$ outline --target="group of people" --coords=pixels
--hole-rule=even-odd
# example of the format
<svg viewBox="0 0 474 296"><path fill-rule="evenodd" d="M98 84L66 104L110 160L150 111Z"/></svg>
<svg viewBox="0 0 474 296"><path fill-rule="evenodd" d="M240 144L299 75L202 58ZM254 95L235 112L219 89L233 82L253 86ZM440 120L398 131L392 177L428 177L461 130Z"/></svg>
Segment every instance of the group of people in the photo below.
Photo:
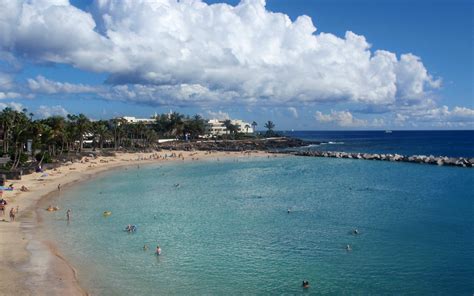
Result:
<svg viewBox="0 0 474 296"><path fill-rule="evenodd" d="M130 232L128 233L132 232L135 232L137 229L136 225L134 225L128 224L125 229L125 231Z"/></svg>
<svg viewBox="0 0 474 296"><path fill-rule="evenodd" d="M161 249L159 245L156 247L155 253L157 256L161 255L162 250ZM148 250L148 246L146 244L143 246L143 250L146 251Z"/></svg>

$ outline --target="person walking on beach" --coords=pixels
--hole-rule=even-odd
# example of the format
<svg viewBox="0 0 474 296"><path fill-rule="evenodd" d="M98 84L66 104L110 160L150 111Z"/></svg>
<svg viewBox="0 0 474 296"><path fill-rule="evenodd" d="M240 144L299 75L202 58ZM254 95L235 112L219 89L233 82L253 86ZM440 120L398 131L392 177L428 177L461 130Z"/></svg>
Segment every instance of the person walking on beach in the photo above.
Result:
<svg viewBox="0 0 474 296"><path fill-rule="evenodd" d="M15 209L12 207L9 214L10 216L10 221L13 222L14 222L15 218Z"/></svg>
<svg viewBox="0 0 474 296"><path fill-rule="evenodd" d="M66 213L67 221L69 222L71 218L71 211L72 213L71 209L68 209Z"/></svg>
<svg viewBox="0 0 474 296"><path fill-rule="evenodd" d="M58 184L57 189L58 187L58 191L61 191L61 184Z"/></svg>

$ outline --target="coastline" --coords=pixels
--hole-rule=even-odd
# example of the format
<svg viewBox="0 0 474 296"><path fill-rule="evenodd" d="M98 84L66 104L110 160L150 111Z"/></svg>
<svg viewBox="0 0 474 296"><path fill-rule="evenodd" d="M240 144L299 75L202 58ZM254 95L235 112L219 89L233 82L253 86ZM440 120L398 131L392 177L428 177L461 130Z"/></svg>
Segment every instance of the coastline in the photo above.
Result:
<svg viewBox="0 0 474 296"><path fill-rule="evenodd" d="M93 178L95 175L124 167L135 165L174 162L195 161L208 159L270 156L267 152L258 151L252 152L215 152L209 153L205 151L164 151L149 153L118 153L113 157L85 157L79 162L71 163L43 173L35 173L24 176L18 181L12 181L16 189L25 186L30 190L25 192L18 190L4 192L4 198L9 202L6 209L20 207L14 222L9 222L6 214L0 224L0 271L2 275L0 279L0 295L88 295L87 291L82 288L77 278L75 269L59 251L53 242L41 239L41 216L42 204L58 191L58 184L61 184L61 191L66 190L70 187ZM163 157L172 153L183 157Z"/></svg>

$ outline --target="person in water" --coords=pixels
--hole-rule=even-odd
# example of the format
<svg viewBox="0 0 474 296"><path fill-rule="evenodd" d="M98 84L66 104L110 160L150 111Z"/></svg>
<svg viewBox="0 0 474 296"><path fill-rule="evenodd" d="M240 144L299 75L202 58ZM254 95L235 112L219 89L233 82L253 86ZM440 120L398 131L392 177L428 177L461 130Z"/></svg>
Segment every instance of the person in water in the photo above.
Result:
<svg viewBox="0 0 474 296"><path fill-rule="evenodd" d="M146 244L143 246L143 250L146 251L148 250L148 246Z"/></svg>
<svg viewBox="0 0 474 296"><path fill-rule="evenodd" d="M359 233L358 229L354 229L353 232L354 235L358 235Z"/></svg>
<svg viewBox="0 0 474 296"><path fill-rule="evenodd" d="M71 211L71 209L68 209L66 213L67 221L69 222L71 218L72 209Z"/></svg>
<svg viewBox="0 0 474 296"><path fill-rule="evenodd" d="M161 255L161 249L159 245L158 245L156 249L156 253L155 251L156 255Z"/></svg>
<svg viewBox="0 0 474 296"><path fill-rule="evenodd" d="M347 252L352 251L352 249L350 245L348 243L346 246L346 251L349 251Z"/></svg>
<svg viewBox="0 0 474 296"><path fill-rule="evenodd" d="M304 288L308 288L309 286L309 282L304 280L302 283L302 287Z"/></svg>

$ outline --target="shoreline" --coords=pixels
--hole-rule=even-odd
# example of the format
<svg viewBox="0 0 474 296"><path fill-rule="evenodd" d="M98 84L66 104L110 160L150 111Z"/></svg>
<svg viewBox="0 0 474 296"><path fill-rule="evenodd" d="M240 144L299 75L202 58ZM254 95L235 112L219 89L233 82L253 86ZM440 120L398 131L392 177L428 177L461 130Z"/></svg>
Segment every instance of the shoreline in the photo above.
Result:
<svg viewBox="0 0 474 296"><path fill-rule="evenodd" d="M148 165L164 163L197 161L207 159L255 157L271 156L266 152L230 152L178 151L177 150L146 153L119 153L112 157L83 157L81 161L61 166L55 169L23 176L22 180L12 181L17 189L24 185L29 189L26 193L19 190L5 192L3 197L8 201L5 212L12 208L20 207L14 222L8 222L7 213L0 221L0 271L3 277L0 277L1 295L90 295L81 286L77 276L77 272L67 259L60 252L53 241L43 240L40 235L43 230L41 213L42 205L57 192L67 191L70 187L86 181L99 174L135 165ZM170 153L174 153L175 157L167 157ZM61 190L59 191L57 185L61 183ZM178 158L176 154L183 156Z"/></svg>

